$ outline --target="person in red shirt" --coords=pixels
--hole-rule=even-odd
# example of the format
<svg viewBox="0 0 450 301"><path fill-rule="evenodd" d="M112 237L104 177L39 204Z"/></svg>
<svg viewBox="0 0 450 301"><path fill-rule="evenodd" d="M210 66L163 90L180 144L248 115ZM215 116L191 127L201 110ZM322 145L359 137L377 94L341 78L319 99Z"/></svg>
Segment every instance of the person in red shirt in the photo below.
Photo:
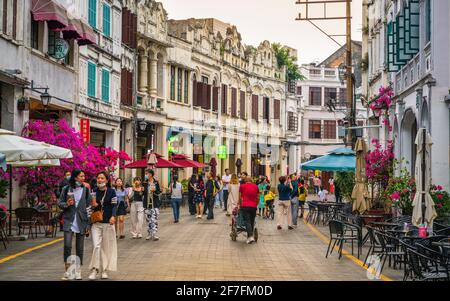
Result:
<svg viewBox="0 0 450 301"><path fill-rule="evenodd" d="M239 191L240 193L239 210L242 210L243 217L245 221L247 234L247 243L250 244L254 242L253 232L258 202L259 200L259 189L257 185L253 183L251 177L247 176L245 179L245 183L240 186Z"/></svg>

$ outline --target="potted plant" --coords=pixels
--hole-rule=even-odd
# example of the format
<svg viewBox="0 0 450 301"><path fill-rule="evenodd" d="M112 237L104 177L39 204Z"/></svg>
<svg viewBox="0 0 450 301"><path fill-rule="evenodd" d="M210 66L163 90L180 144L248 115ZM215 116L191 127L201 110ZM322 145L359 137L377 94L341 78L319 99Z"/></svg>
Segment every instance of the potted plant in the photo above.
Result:
<svg viewBox="0 0 450 301"><path fill-rule="evenodd" d="M438 185L439 186L433 185L430 190L430 194L435 204L435 208L438 216L436 220L444 224L450 224L450 194L446 191L443 190L442 186Z"/></svg>
<svg viewBox="0 0 450 301"><path fill-rule="evenodd" d="M403 215L412 215L413 209L412 203L416 192L416 185L415 180L411 178L407 170L406 169L402 169L399 177L391 177L389 181L388 185L385 191L384 196L385 201L390 205L400 209Z"/></svg>

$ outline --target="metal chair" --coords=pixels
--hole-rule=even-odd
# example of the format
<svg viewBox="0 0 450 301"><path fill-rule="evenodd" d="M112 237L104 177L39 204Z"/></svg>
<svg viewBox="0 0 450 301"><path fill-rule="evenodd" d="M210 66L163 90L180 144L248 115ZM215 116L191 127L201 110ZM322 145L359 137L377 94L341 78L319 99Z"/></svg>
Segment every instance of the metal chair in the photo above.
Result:
<svg viewBox="0 0 450 301"><path fill-rule="evenodd" d="M38 222L37 217L38 211L34 208L17 208L18 209L15 209L16 220L17 218L18 235L22 234L21 233L21 230L23 227L24 231L28 228L28 236L29 234L33 238L37 237L37 224ZM34 229L34 234L33 231L33 227Z"/></svg>
<svg viewBox="0 0 450 301"><path fill-rule="evenodd" d="M5 227L5 225L7 218L6 212L2 211L0 211L0 240L1 240L3 244L5 249L7 249L7 243L9 243L7 234L4 225Z"/></svg>

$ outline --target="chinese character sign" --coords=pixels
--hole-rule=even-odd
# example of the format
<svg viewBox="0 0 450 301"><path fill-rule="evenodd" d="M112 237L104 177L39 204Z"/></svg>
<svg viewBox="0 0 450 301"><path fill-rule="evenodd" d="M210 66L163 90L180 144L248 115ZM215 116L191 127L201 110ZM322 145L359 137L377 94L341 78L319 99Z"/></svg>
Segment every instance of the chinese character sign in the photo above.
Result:
<svg viewBox="0 0 450 301"><path fill-rule="evenodd" d="M80 122L80 132L84 142L87 143L91 142L90 141L90 120L88 119L81 119Z"/></svg>

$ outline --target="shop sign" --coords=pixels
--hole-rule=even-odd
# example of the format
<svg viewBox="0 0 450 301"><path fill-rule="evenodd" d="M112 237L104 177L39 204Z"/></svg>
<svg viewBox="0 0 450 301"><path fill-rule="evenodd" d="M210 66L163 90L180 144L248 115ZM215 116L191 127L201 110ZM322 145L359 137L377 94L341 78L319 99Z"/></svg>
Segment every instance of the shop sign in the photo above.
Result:
<svg viewBox="0 0 450 301"><path fill-rule="evenodd" d="M88 119L83 119L85 118L81 119L80 120L80 132L84 142L86 143L90 143L90 120Z"/></svg>
<svg viewBox="0 0 450 301"><path fill-rule="evenodd" d="M219 145L218 150L218 158L221 159L226 159L227 157L227 146L225 145Z"/></svg>
<svg viewBox="0 0 450 301"><path fill-rule="evenodd" d="M55 41L54 49L54 53L51 54L52 57L56 59L62 59L66 57L69 51L70 45L69 47L69 43L65 40L60 38L56 38Z"/></svg>
<svg viewBox="0 0 450 301"><path fill-rule="evenodd" d="M203 154L203 152L202 145L200 144L194 144L194 151L193 149L194 154L198 155Z"/></svg>

